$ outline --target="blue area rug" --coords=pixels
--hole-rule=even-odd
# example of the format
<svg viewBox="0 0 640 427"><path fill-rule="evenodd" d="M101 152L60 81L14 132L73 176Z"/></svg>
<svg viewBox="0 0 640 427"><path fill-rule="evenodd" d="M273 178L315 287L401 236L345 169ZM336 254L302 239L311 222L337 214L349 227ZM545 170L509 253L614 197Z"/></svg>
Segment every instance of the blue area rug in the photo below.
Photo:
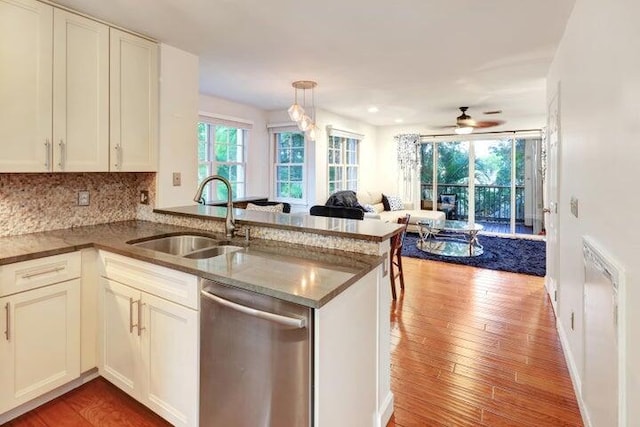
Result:
<svg viewBox="0 0 640 427"><path fill-rule="evenodd" d="M544 241L521 239L505 238L489 236L477 236L485 251L482 255L474 257L454 257L435 255L420 250L415 246L419 238L416 233L407 233L403 244L402 255L404 256L467 265L482 268L540 276L545 276L546 270L546 245Z"/></svg>

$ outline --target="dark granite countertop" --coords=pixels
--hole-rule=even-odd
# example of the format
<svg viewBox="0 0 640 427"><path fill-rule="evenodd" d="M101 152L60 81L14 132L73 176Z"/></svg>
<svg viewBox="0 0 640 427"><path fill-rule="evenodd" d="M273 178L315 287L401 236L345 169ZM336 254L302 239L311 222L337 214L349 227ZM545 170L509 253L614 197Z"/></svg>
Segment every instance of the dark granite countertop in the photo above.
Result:
<svg viewBox="0 0 640 427"><path fill-rule="evenodd" d="M378 242L382 242L389 239L400 231L403 226L393 223L388 223L375 219L368 219L360 220L312 216L307 213L294 213L290 214L234 209L234 215L237 225L252 225L334 236L345 237ZM205 218L224 221L226 214L226 207L197 205L154 209L154 213L200 218Z"/></svg>
<svg viewBox="0 0 640 427"><path fill-rule="evenodd" d="M153 236L187 233L203 235L212 235L202 230L145 221L126 221L113 223L5 237L0 237L0 265L33 259L94 247L199 276L233 286L271 296L314 308L319 308L382 263L382 257L334 250L329 250L280 242L252 239L248 245L241 238L232 240L234 245L243 246L242 250L207 259L197 260L183 258L130 245L125 242ZM213 236L227 241L221 234Z"/></svg>

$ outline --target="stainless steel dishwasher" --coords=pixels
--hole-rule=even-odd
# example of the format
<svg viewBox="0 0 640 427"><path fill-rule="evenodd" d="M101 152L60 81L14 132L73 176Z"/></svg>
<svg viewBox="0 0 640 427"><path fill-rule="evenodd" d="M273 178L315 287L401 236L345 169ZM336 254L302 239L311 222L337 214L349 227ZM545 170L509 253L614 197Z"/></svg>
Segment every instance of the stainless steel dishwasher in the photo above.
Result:
<svg viewBox="0 0 640 427"><path fill-rule="evenodd" d="M206 280L201 279L200 417L200 427L226 426L241 427L287 427L312 426L312 367L313 341L312 312L310 308Z"/></svg>

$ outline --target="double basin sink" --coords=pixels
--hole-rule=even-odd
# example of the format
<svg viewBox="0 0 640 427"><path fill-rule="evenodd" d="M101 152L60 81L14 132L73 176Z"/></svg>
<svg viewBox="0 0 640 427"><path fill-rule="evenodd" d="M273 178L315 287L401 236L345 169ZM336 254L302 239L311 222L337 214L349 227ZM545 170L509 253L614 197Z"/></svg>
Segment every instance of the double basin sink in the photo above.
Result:
<svg viewBox="0 0 640 427"><path fill-rule="evenodd" d="M188 234L154 237L126 242L134 246L151 250L165 253L176 256L191 259L207 259L243 249L243 247L232 245L230 241L224 240L220 240L210 237L200 235Z"/></svg>

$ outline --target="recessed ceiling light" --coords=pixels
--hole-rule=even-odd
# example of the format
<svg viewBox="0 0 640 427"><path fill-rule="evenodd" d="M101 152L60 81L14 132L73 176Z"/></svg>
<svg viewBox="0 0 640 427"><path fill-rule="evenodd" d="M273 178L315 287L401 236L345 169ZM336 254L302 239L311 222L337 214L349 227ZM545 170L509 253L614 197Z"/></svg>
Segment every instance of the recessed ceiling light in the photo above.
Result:
<svg viewBox="0 0 640 427"><path fill-rule="evenodd" d="M403 123L403 119L399 118L398 118L394 120L396 124L397 123Z"/></svg>
<svg viewBox="0 0 640 427"><path fill-rule="evenodd" d="M370 113L377 113L379 111L378 107L373 106L371 107L370 107L366 110Z"/></svg>

